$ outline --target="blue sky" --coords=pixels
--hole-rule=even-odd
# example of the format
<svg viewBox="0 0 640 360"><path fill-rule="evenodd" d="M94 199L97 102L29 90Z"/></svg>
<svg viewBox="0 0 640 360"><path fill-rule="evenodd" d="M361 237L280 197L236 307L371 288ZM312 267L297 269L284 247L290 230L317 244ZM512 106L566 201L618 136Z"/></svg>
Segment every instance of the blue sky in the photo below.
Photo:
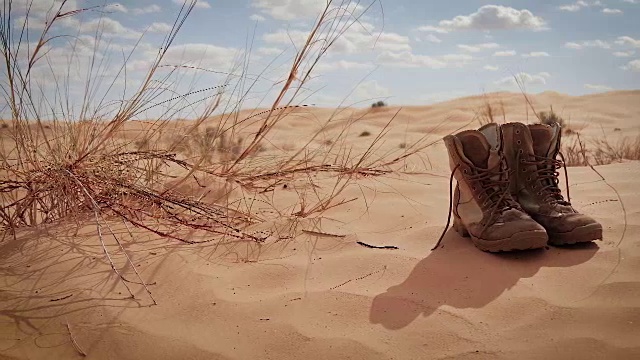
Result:
<svg viewBox="0 0 640 360"><path fill-rule="evenodd" d="M366 104L383 97L391 104L425 104L457 97L495 91L517 91L512 76L522 77L529 92L554 91L576 95L612 90L636 89L640 83L640 11L640 0L562 1L534 1L512 0L496 1L460 0L452 1L384 0L374 2L319 64L300 102L332 107L344 100L346 104ZM216 84L225 77L211 71L233 73L238 71L237 66L251 43L251 61L247 72L255 74L268 68L252 92L247 106L267 105L274 95L274 84L283 79L296 45L300 45L326 1L319 0L201 0L196 6L165 60L167 65L192 65L209 71L185 70L175 82L175 91L183 92ZM139 42L127 64L127 84L140 80L179 11L182 0L149 0L109 2L90 0L76 0L65 3L65 10L103 5L102 11L90 11L58 23L55 33L71 33L85 45L87 55L94 53L91 39L97 28L102 35L98 53L110 60L104 62L104 74L115 74L118 62ZM69 53L70 41L55 41L50 44L51 71L69 71L63 61L53 57ZM30 17L30 31L38 32L52 2L35 0ZM362 1L348 5L358 17L372 2ZM14 1L15 8L24 8L25 0ZM115 85L125 86L121 78ZM22 19L15 19L16 27Z"/></svg>

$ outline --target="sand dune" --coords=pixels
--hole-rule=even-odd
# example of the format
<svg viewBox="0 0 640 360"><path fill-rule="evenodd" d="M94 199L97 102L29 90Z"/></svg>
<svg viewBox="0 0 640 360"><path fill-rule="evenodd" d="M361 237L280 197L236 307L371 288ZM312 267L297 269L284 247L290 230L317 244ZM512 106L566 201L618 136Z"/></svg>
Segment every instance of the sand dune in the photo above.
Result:
<svg viewBox="0 0 640 360"><path fill-rule="evenodd" d="M407 160L407 172L388 177L363 179L343 195L368 199L333 208L321 220L305 219L293 231L287 219L251 228L256 232L292 232L285 241L268 237L264 244L216 247L210 244L184 245L136 231L132 238L122 224L111 224L140 272L158 303L155 307L141 285L131 284L137 299L126 299L126 290L106 262L90 217L82 229L71 223L18 232L15 240L0 241L0 359L80 359L71 337L90 359L612 359L640 359L640 195L637 190L640 162L631 161L595 167L598 173L587 167L569 168L572 203L604 224L604 241L584 245L505 254L482 253L451 229L446 234L443 247L430 252L447 220L449 173L443 146L439 143L423 152L431 164L429 171L414 171L422 161ZM459 99L429 106L402 107L384 144L390 151L430 133L434 141L457 128L479 126L472 117L486 100L504 103L508 121L528 121L523 95L500 93ZM640 134L640 90L574 97L548 92L531 97L536 108L545 109L551 104L587 139L604 133L613 138ZM270 139L270 152L294 150L303 134L314 132L333 110L303 108L277 127ZM367 147L372 138L358 136L362 131L379 132L400 107L389 107L371 112L355 123L351 131L355 146ZM364 109L346 109L337 116L345 121L364 113ZM367 248L356 243L398 246L397 250ZM281 190L283 199L295 195L291 189ZM325 129L327 139L341 127ZM332 184L331 179L318 179L318 184ZM134 274L121 262L123 274ZM336 236L313 233L318 229ZM112 244L112 253L122 255Z"/></svg>

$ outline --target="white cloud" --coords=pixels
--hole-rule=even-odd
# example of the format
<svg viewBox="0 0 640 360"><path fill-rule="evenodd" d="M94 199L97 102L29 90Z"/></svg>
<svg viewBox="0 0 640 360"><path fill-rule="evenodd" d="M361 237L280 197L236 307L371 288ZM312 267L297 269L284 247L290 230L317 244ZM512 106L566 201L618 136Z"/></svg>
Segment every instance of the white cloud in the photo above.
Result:
<svg viewBox="0 0 640 360"><path fill-rule="evenodd" d="M448 30L439 27L431 26L421 26L417 28L418 31L425 32L434 32L442 34L448 33Z"/></svg>
<svg viewBox="0 0 640 360"><path fill-rule="evenodd" d="M112 3L105 6L104 7L104 11L109 12L117 12L128 13L129 10L123 5L119 3Z"/></svg>
<svg viewBox="0 0 640 360"><path fill-rule="evenodd" d="M258 14L252 14L249 18L251 19L249 20L261 22L266 20L266 18L265 17Z"/></svg>
<svg viewBox="0 0 640 360"><path fill-rule="evenodd" d="M581 0L576 2L572 4L563 5L559 7L560 10L565 11L572 12L576 12L584 8L593 7L603 6L603 4L599 1L595 1L591 3L586 2Z"/></svg>
<svg viewBox="0 0 640 360"><path fill-rule="evenodd" d="M155 4L140 8L135 8L130 11L134 14L138 15L150 13L157 13L161 11L161 7Z"/></svg>
<svg viewBox="0 0 640 360"><path fill-rule="evenodd" d="M346 30L332 45L330 52L348 54L352 54L364 52L374 49L381 51L410 51L409 38L405 36L394 33L386 32L378 33L372 32L374 26L366 22L362 22L353 26ZM292 42L298 47L305 43L309 35L309 31L279 29L275 32L263 34L263 39L266 43L273 44L281 44L290 46Z"/></svg>
<svg viewBox="0 0 640 360"><path fill-rule="evenodd" d="M461 44L456 46L460 49L464 51L471 52L479 52L486 49L492 49L500 47L497 43L480 43L482 44L469 45Z"/></svg>
<svg viewBox="0 0 640 360"><path fill-rule="evenodd" d="M636 72L640 72L640 59L638 59L636 60L630 61L627 65L623 66L622 69L631 71Z"/></svg>
<svg viewBox="0 0 640 360"><path fill-rule="evenodd" d="M603 13L608 14L623 14L623 11L619 9L604 8L602 11Z"/></svg>
<svg viewBox="0 0 640 360"><path fill-rule="evenodd" d="M211 6L207 1L203 0L197 0L197 1L194 7L197 8L206 9L211 8ZM184 4L184 0L173 0L174 3L179 5L183 5Z"/></svg>
<svg viewBox="0 0 640 360"><path fill-rule="evenodd" d="M540 17L533 15L533 13L527 9L519 10L509 7L497 5L486 5L481 7L475 12L468 15L459 15L450 20L444 20L439 22L439 28L449 31L460 30L490 30L513 29L525 29L537 31L546 29L546 21Z"/></svg>
<svg viewBox="0 0 640 360"><path fill-rule="evenodd" d="M569 42L565 43L565 47L571 49L579 50L585 48L593 48L595 47L605 49L609 49L611 46L608 42L600 40L587 40L589 41L575 42Z"/></svg>
<svg viewBox="0 0 640 360"><path fill-rule="evenodd" d="M611 87L603 85L589 84L584 84L584 87L591 90L604 91L608 91L615 90Z"/></svg>
<svg viewBox="0 0 640 360"><path fill-rule="evenodd" d="M101 32L103 36L113 37L134 38L139 38L143 35L139 32L124 26L118 21L108 17L104 17L100 18L95 18L80 24L80 32L89 33ZM68 20L67 25L72 27L78 26L78 23L72 18L64 18Z"/></svg>
<svg viewBox="0 0 640 360"><path fill-rule="evenodd" d="M541 72L537 74L532 75L524 72L521 72L513 76L506 77L494 82L496 85L503 86L517 86L517 81L525 85L544 85L550 76L549 72Z"/></svg>
<svg viewBox="0 0 640 360"><path fill-rule="evenodd" d="M382 98L390 96L390 90L387 88L381 85L375 80L371 80L360 83L355 89L353 93L354 97L358 100L369 100Z"/></svg>
<svg viewBox="0 0 640 360"><path fill-rule="evenodd" d="M240 50L233 48L221 47L209 44L199 43L190 43L188 44L174 45L166 53L163 63L169 65L184 65L215 69L218 70L227 70L232 66L240 53ZM155 53L149 53L151 58L155 57Z"/></svg>
<svg viewBox="0 0 640 360"><path fill-rule="evenodd" d="M624 0L622 1L628 3L633 4L640 4L640 0Z"/></svg>
<svg viewBox="0 0 640 360"><path fill-rule="evenodd" d="M482 68L489 71L498 71L499 69L499 67L490 65L486 65Z"/></svg>
<svg viewBox="0 0 640 360"><path fill-rule="evenodd" d="M425 38L425 40L433 43L440 43L443 41L436 36L437 35L431 34L427 34Z"/></svg>
<svg viewBox="0 0 640 360"><path fill-rule="evenodd" d="M538 51L536 52L532 52L524 54L521 55L521 56L526 58L535 57L548 57L551 55L546 52L542 52Z"/></svg>
<svg viewBox="0 0 640 360"><path fill-rule="evenodd" d="M450 67L461 67L467 64L473 60L472 55L462 54L450 54L436 57L425 55L418 55L414 54L409 51L397 52L385 51L378 56L377 61L379 63L386 66L408 68L421 68L440 69Z"/></svg>
<svg viewBox="0 0 640 360"><path fill-rule="evenodd" d="M261 47L257 50L259 54L263 55L272 56L279 55L285 51L281 49L274 47Z"/></svg>
<svg viewBox="0 0 640 360"><path fill-rule="evenodd" d="M148 31L152 32L161 33L167 33L171 31L172 27L172 26L166 23L162 22L154 22L149 26Z"/></svg>
<svg viewBox="0 0 640 360"><path fill-rule="evenodd" d="M507 50L509 51L498 51L493 54L494 57L503 57L514 56L516 55L516 51L512 50Z"/></svg>
<svg viewBox="0 0 640 360"><path fill-rule="evenodd" d="M630 57L634 55L635 53L635 51L630 51L622 52L624 51L620 51L618 52L614 52L613 55L617 57Z"/></svg>
<svg viewBox="0 0 640 360"><path fill-rule="evenodd" d="M339 60L337 61L327 61L321 62L316 65L314 69L318 71L323 72L342 70L370 70L374 68L374 65L370 63L365 63L348 61L344 60Z"/></svg>
<svg viewBox="0 0 640 360"><path fill-rule="evenodd" d="M618 45L623 45L630 46L636 48L640 48L640 41L628 36L621 36L620 38L619 36L615 43Z"/></svg>
<svg viewBox="0 0 640 360"><path fill-rule="evenodd" d="M63 0L46 1L40 0L12 0L12 7L17 11L24 14L29 7L30 9L30 16L41 17L45 17L50 12L55 13L63 4ZM78 9L78 6L76 0L71 0L66 2L62 8L62 12L70 11Z"/></svg>
<svg viewBox="0 0 640 360"><path fill-rule="evenodd" d="M255 8L277 20L291 20L303 18L309 18L317 16L325 7L327 2L318 0L252 0L251 5ZM357 16L364 11L364 7L356 2L334 2L342 5L333 5L333 10L329 10L332 17L339 17L343 15L352 15Z"/></svg>

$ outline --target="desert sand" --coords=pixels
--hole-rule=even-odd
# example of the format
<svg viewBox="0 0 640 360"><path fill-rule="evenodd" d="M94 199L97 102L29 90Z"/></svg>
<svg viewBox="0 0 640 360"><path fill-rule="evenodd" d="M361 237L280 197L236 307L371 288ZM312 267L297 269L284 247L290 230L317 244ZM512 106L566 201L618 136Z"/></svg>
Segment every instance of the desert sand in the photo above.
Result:
<svg viewBox="0 0 640 360"><path fill-rule="evenodd" d="M422 152L420 158L408 159L401 174L361 179L342 196L364 198L332 209L320 219L302 219L295 228L286 218L248 230L267 236L263 245L224 246L179 244L132 228L133 234L121 223L110 224L126 244L126 249L159 305L153 306L142 285L130 284L137 298L128 300L126 290L106 261L90 216L81 228L72 222L22 230L13 238L0 243L0 359L76 359L83 351L88 359L611 359L640 359L640 161L627 161L601 166L568 168L571 199L575 207L599 220L605 229L603 241L576 246L503 254L483 253L450 228L443 241L443 247L430 251L445 225L448 207L449 170L444 146L439 141ZM500 93L453 100L429 106L387 107L367 113L351 130L354 145L366 147L374 137L358 137L365 129L375 135L400 108L382 148L396 149L429 133L434 142L456 129L478 127L472 116L485 101L503 101L507 121L534 121L521 94ZM622 91L577 97L548 92L531 96L536 109L546 110L551 104L585 140L606 136L615 141L622 136L640 135L640 91ZM331 109L302 108L275 128L268 152L295 149L300 139L317 128L317 120L329 116ZM277 196L292 197L299 183L277 191ZM378 249L361 246L358 241L380 246L395 246L399 249ZM344 118L370 110L346 108ZM127 276L134 273L129 267L120 269ZM330 139L339 126L324 135Z"/></svg>

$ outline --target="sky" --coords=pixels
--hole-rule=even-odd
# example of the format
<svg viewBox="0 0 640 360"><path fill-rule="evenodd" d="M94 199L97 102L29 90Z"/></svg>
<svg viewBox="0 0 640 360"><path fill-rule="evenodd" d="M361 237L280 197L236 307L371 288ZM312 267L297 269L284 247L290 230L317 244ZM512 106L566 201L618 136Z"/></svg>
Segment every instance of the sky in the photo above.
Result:
<svg viewBox="0 0 640 360"><path fill-rule="evenodd" d="M640 0L561 1L541 0L450 1L398 0L363 1L333 1L331 14L342 15L338 26L345 32L331 46L312 72L311 78L300 91L295 103L323 106L351 105L362 106L381 99L392 105L413 105L428 104L453 98L496 91L519 91L514 78L521 79L528 92L554 91L575 95L615 90L638 89L640 85ZM164 58L162 72L174 71L162 79L171 93L163 93L155 101L226 83L226 91L246 94L244 106L269 106L285 79L296 52L304 42L326 2L321 0L199 0ZM86 77L92 78L96 101L109 102L127 95L141 82L182 8L183 0L122 0L115 2L100 0L70 0L63 5L63 12L79 9L91 9L59 20L49 33L64 36L51 41L35 75L45 94L55 88L59 93L61 77L70 98L79 100L86 92ZM34 0L28 18L29 44L35 44L36 37L61 1ZM13 30L18 31L24 22L27 0L13 0ZM198 93L188 97L198 99Z"/></svg>

